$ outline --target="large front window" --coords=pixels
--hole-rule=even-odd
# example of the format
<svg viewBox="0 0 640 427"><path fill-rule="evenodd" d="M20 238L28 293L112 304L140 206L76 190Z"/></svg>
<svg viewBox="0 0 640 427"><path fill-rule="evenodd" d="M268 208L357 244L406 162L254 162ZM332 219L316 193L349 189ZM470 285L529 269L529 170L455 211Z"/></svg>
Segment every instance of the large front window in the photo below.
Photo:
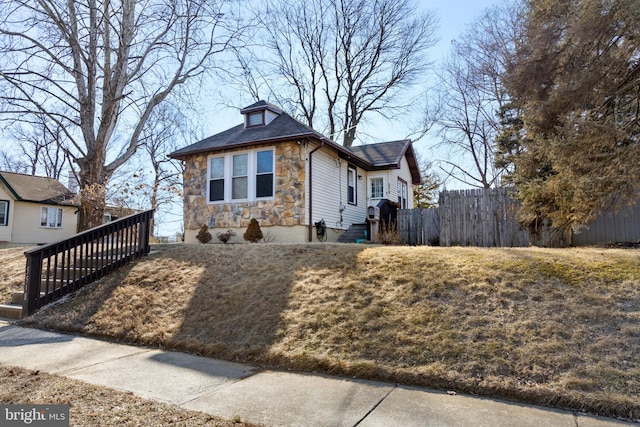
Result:
<svg viewBox="0 0 640 427"><path fill-rule="evenodd" d="M42 207L41 209L40 226L47 228L62 228L63 208L47 207Z"/></svg>
<svg viewBox="0 0 640 427"><path fill-rule="evenodd" d="M221 202L248 201L272 198L274 194L274 149L231 153L209 158L208 185L208 202L212 203Z"/></svg>
<svg viewBox="0 0 640 427"><path fill-rule="evenodd" d="M9 201L4 200L0 200L0 226L4 226L8 225L8 215Z"/></svg>

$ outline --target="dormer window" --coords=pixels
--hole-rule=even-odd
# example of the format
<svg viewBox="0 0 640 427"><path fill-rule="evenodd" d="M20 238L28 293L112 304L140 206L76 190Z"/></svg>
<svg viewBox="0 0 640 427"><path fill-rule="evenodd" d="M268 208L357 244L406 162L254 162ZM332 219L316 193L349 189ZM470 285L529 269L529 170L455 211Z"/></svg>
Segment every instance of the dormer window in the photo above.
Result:
<svg viewBox="0 0 640 427"><path fill-rule="evenodd" d="M262 126L268 125L282 113L282 110L275 106L264 101L259 101L239 111L244 115L245 122L244 126L247 128Z"/></svg>
<svg viewBox="0 0 640 427"><path fill-rule="evenodd" d="M263 111L259 111L250 113L246 115L247 119L246 118L247 122L246 127L250 127L264 125L264 109Z"/></svg>

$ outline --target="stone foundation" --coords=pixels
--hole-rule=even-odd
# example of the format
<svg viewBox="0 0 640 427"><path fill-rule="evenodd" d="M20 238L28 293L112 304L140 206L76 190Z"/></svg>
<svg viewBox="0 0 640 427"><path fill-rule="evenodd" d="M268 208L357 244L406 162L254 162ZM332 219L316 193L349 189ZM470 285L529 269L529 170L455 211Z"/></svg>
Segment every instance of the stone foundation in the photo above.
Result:
<svg viewBox="0 0 640 427"><path fill-rule="evenodd" d="M322 244L316 237L315 228L312 231L312 241L308 242L308 226L274 226L261 229L266 239L258 243L291 244L315 243ZM246 230L246 228L229 228L237 234L229 240L228 244L249 243L243 240L243 235ZM327 228L327 240L323 243L336 243L338 238L345 230ZM199 229L195 230L185 230L185 243L190 244L202 244L196 239ZM224 232L228 229L209 229L212 236L211 240L208 244L224 244L217 238L216 233Z"/></svg>

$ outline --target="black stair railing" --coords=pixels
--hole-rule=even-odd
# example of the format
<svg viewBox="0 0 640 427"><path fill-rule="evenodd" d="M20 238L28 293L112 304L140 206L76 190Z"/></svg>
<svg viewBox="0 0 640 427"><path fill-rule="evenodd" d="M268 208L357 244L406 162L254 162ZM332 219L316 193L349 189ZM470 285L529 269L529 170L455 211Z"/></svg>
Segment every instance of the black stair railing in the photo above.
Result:
<svg viewBox="0 0 640 427"><path fill-rule="evenodd" d="M153 209L145 212L134 214L80 233L68 239L34 248L25 252L26 264L23 311L23 317L33 314L39 308L102 277L117 268L150 252L149 238Z"/></svg>

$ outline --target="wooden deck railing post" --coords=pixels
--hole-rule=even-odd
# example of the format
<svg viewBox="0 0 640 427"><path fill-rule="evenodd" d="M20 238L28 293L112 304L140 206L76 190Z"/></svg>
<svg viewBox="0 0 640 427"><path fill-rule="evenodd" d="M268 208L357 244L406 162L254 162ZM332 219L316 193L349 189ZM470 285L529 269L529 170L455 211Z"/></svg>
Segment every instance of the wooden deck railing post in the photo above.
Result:
<svg viewBox="0 0 640 427"><path fill-rule="evenodd" d="M27 316L35 312L38 307L38 301L40 297L40 287L42 272L42 264L43 252L37 252L35 253L27 253L26 255L27 259L26 266L24 292L23 313L23 317Z"/></svg>

